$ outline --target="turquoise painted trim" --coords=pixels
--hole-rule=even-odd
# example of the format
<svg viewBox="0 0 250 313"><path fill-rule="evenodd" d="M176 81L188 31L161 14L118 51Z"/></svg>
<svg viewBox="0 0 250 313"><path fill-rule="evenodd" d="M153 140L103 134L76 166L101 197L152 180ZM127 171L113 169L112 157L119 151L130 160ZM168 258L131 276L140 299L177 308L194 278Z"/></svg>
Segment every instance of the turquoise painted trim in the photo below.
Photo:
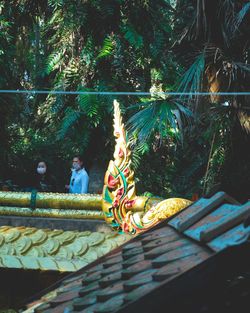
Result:
<svg viewBox="0 0 250 313"><path fill-rule="evenodd" d="M113 203L113 201L110 196L108 190L107 186L105 190L104 200L111 204Z"/></svg>

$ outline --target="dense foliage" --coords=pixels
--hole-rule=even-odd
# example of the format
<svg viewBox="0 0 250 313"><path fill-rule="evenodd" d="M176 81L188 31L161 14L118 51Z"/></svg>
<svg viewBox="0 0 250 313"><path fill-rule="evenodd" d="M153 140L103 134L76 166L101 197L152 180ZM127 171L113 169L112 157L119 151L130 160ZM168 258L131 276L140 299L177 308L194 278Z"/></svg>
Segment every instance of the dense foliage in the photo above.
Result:
<svg viewBox="0 0 250 313"><path fill-rule="evenodd" d="M140 192L147 190L162 196L189 196L210 192L222 187L235 196L248 197L249 176L244 174L250 170L249 159L249 120L248 115L249 97L214 97L174 97L155 95L155 91L179 91L183 92L212 91L249 91L249 35L250 2L241 0L177 0L133 0L129 1L113 0L57 0L39 1L23 0L0 1L0 64L1 70L0 89L25 89L79 91L151 91L151 97L119 97L125 117L128 121L134 154L133 158ZM45 159L59 182L65 183L72 154L83 154L89 166L95 162L105 167L107 161L112 155L112 95L84 95L40 94L1 94L0 117L1 162L0 180L11 179L14 184L25 186L29 183L27 178L38 160Z"/></svg>

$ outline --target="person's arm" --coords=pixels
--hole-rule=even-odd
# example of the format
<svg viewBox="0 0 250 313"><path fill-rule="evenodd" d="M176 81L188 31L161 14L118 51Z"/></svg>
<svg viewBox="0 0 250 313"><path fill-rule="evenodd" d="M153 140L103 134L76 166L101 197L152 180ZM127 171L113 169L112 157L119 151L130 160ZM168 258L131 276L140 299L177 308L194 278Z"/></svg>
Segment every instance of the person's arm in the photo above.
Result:
<svg viewBox="0 0 250 313"><path fill-rule="evenodd" d="M89 177L87 173L84 173L82 176L82 180L81 193L83 194L88 192L88 189Z"/></svg>
<svg viewBox="0 0 250 313"><path fill-rule="evenodd" d="M73 191L73 187L75 178L74 177L74 173L72 172L70 179L69 185L65 185L65 187L68 191L70 193L75 193Z"/></svg>

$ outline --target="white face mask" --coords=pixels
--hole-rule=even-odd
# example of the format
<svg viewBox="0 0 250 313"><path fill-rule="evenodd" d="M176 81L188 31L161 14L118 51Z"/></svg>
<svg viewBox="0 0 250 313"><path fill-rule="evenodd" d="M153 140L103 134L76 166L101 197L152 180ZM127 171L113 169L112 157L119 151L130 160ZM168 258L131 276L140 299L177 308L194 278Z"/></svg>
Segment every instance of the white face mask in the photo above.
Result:
<svg viewBox="0 0 250 313"><path fill-rule="evenodd" d="M77 171L81 169L81 167L78 163L74 163L72 166L73 169Z"/></svg>
<svg viewBox="0 0 250 313"><path fill-rule="evenodd" d="M37 173L40 174L45 174L46 172L46 168L44 167L38 167L37 169Z"/></svg>

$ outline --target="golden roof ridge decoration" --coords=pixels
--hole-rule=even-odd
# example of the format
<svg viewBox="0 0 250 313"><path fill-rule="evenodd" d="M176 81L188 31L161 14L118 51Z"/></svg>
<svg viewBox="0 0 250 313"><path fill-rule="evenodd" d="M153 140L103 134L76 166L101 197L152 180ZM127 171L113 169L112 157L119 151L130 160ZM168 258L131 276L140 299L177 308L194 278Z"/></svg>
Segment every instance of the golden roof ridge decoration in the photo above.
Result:
<svg viewBox="0 0 250 313"><path fill-rule="evenodd" d="M106 222L112 226L114 230L127 233L136 234L154 226L160 221L169 217L191 204L191 201L179 198L171 198L162 201L158 199L153 199L145 197L136 196L135 188L134 173L131 167L131 152L129 143L122 119L119 103L114 99L114 133L116 144L115 143L114 160L110 160L104 179L104 184L102 198L102 208Z"/></svg>

